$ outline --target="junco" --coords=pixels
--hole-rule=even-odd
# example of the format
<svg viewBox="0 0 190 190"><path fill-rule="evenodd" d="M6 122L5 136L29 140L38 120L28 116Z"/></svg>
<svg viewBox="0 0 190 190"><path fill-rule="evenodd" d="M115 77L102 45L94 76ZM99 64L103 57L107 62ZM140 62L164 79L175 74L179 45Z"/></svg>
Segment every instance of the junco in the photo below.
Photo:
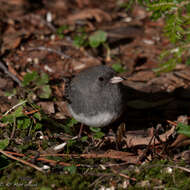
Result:
<svg viewBox="0 0 190 190"><path fill-rule="evenodd" d="M112 68L102 65L98 65L100 66L95 66L82 71L69 82L66 85L65 93L67 101L67 106L70 113L76 120L86 125L94 127L103 127L108 125L113 122L120 117L124 109L123 95L122 88L122 84L120 83L123 79L120 77L116 76L116 74Z"/></svg>

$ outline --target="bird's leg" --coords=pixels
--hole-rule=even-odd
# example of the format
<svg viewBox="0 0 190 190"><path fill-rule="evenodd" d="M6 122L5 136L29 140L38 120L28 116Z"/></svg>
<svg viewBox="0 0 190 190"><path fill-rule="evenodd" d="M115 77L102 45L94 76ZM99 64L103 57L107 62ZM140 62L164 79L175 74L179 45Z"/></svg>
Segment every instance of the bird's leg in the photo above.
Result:
<svg viewBox="0 0 190 190"><path fill-rule="evenodd" d="M78 138L81 138L81 136L84 124L83 126L82 122L80 128L78 135Z"/></svg>

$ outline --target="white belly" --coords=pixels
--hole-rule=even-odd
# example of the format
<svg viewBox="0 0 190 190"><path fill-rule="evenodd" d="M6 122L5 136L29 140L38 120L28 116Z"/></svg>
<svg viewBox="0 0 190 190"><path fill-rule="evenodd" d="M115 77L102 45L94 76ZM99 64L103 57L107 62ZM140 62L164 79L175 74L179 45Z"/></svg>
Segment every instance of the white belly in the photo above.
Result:
<svg viewBox="0 0 190 190"><path fill-rule="evenodd" d="M107 125L113 122L117 117L117 115L112 113L107 112L103 112L95 116L90 116L86 117L83 113L77 114L74 112L72 108L68 105L69 110L72 116L78 121L85 124L86 125L94 127L102 127Z"/></svg>

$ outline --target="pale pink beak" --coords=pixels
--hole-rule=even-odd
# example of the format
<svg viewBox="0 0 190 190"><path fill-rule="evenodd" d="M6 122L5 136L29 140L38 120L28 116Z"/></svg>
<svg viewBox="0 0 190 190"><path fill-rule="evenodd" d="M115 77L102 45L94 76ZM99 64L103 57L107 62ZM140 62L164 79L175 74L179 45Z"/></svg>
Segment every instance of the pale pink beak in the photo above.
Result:
<svg viewBox="0 0 190 190"><path fill-rule="evenodd" d="M110 83L114 84L119 83L124 80L123 78L116 76L115 76L110 79Z"/></svg>

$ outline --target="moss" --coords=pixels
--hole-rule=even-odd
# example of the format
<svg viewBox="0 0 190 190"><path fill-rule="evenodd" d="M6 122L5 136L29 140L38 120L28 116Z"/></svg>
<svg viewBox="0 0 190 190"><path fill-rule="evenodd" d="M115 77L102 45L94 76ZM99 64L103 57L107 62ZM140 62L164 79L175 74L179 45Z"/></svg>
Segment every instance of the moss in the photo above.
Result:
<svg viewBox="0 0 190 190"><path fill-rule="evenodd" d="M19 189L23 190L28 189L32 186L37 189L39 189L42 187L51 188L52 190L60 188L64 190L78 190L89 189L89 185L93 183L96 179L100 179L96 186L90 187L93 189L97 189L101 186L109 187L110 181L114 181L116 185L116 189L121 188L124 178L115 173L109 168L103 171L99 167L88 169L84 167L79 167L74 174L68 173L63 166L54 166L50 172L45 174L17 162L12 161L9 165L1 170L1 174L0 179L1 184L10 184L9 189ZM138 170L127 168L127 167L120 173L124 173L129 176L137 179L137 181L130 181L130 185L127 189L132 190L153 189L153 187L158 186L162 186L166 189L179 189L188 190L190 185L189 173L182 170L176 168L172 168L172 173L168 173L166 169L169 165L174 166L177 164L167 161L160 160L156 160L146 164L142 166L135 166ZM147 182L147 187L142 187L142 182ZM77 159L72 162L81 163L80 159ZM19 188L15 187L14 184L20 185ZM94 159L94 162L98 164L98 160ZM85 158L81 161L85 164ZM88 164L88 159L86 159L86 163ZM181 164L185 167L184 163ZM101 173L103 177L101 179ZM90 158L89 162L91 162Z"/></svg>
<svg viewBox="0 0 190 190"><path fill-rule="evenodd" d="M182 170L175 168L171 167L172 171L171 173L167 172L166 167L167 169L168 165L174 166L177 164L171 162L171 163L166 160L156 160L156 161L148 163L143 166L140 167L140 171L137 175L133 172L128 175L137 179L137 181L138 182L134 183L133 187L131 186L127 189L133 190L133 189L137 190L146 189L153 189L153 187L162 185L166 188L180 189L187 190L189 189L190 183L189 173L185 172ZM149 181L150 186L148 187L140 187L139 183L144 181Z"/></svg>
<svg viewBox="0 0 190 190"><path fill-rule="evenodd" d="M14 164L14 170L13 167L5 169L0 177L1 185L3 188L7 188L4 185L9 184L11 189L17 188L21 190L27 189L27 188L31 187L39 189L41 187L49 187L53 189L56 189L61 187L66 190L73 190L77 189L78 190L82 190L86 188L92 182L90 181L94 181L94 177L90 176L83 176L77 173L75 174L65 174L64 172L50 173L45 174L28 167L22 168L24 167L19 165L21 164Z"/></svg>

